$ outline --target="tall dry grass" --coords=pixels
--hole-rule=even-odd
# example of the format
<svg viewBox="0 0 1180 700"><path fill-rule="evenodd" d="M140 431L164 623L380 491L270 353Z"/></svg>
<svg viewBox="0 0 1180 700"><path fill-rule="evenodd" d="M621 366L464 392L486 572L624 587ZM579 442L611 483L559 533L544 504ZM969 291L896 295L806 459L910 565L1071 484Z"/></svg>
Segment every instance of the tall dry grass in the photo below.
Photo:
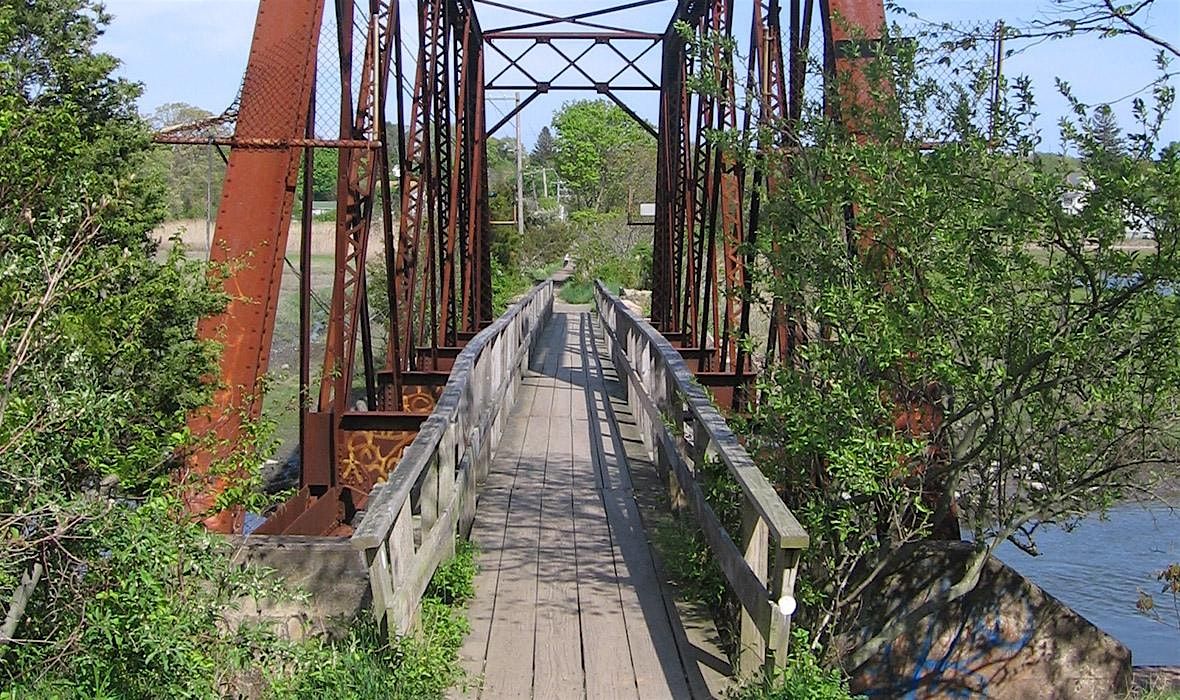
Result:
<svg viewBox="0 0 1180 700"><path fill-rule="evenodd" d="M178 238L190 257L207 259L209 249L206 237L206 222L202 219L183 219L165 222L152 231L152 236L161 243L162 248L166 250L170 248L173 239ZM335 222L314 222L312 228L311 252L313 256L332 256L335 250ZM384 250L379 221L375 221L370 233L369 252L369 259L379 259ZM299 221L294 221L289 232L286 252L288 256L298 255L300 251ZM215 223L210 232L211 236L215 228Z"/></svg>

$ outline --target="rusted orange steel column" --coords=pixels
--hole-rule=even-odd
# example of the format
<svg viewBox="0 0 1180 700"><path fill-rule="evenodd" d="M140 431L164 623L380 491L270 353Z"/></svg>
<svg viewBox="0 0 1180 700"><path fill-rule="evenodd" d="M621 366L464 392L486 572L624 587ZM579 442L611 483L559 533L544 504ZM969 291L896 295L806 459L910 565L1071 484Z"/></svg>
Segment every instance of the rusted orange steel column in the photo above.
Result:
<svg viewBox="0 0 1180 700"><path fill-rule="evenodd" d="M829 115L841 121L849 133L861 142L869 140L874 118L885 115L872 113L882 108L875 98L866 68L884 52L879 44L885 40L885 14L882 0L826 0L825 16L826 66L836 79L836 100L834 105L829 104ZM914 386L896 388L882 399L894 404L894 428L916 438L927 440L928 445L920 463L906 463L912 473L921 475L924 482L923 497L929 507L936 510L945 497L946 442L942 432L944 417L941 400L946 388L937 383L914 377ZM856 251L867 265L882 269L894 264L892 253L879 243L879 237L888 225L888 221L858 221L854 202L851 216L856 221L857 232ZM949 511L933 524L932 537L940 539L959 539L961 535L953 500ZM889 83L879 86L885 90L893 90Z"/></svg>
<svg viewBox="0 0 1180 700"><path fill-rule="evenodd" d="M866 126L863 122L863 113L876 107L864 69L876 58L878 46L884 37L885 15L883 0L820 0L824 6L823 20L826 43L825 68L829 79L835 77L838 111L832 114L830 101L828 114L842 122L850 132L861 136Z"/></svg>
<svg viewBox="0 0 1180 700"><path fill-rule="evenodd" d="M198 336L221 343L220 384L209 408L190 417L189 428L202 442L188 461L185 477L188 481L186 508L195 515L207 515L228 483L226 474L214 474L213 465L230 456L242 441L244 421L257 418L262 407L259 380L266 372L299 164L300 147L260 148L237 146L230 153L213 240L211 278L223 287L230 301L222 313L200 320ZM235 139L274 139L287 142L303 138L315 72L315 62L324 0L260 0L250 54L243 84L235 133ZM227 532L237 529L238 513L228 511L210 514L204 522L211 530Z"/></svg>

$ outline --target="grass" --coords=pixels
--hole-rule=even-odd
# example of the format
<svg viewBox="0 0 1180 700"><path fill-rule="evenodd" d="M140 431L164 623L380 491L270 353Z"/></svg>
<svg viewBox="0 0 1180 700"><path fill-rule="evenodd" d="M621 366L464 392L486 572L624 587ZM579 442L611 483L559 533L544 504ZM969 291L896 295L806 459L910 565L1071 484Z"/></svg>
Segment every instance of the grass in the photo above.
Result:
<svg viewBox="0 0 1180 700"><path fill-rule="evenodd" d="M1180 689L1163 690L1146 690L1133 693L1129 696L1130 700L1180 700Z"/></svg>
<svg viewBox="0 0 1180 700"><path fill-rule="evenodd" d="M539 283L547 279L563 267L562 262L558 261L545 265L534 268L528 271L528 276L534 283Z"/></svg>
<svg viewBox="0 0 1180 700"><path fill-rule="evenodd" d="M352 698L357 700L443 698L448 690L466 681L466 674L459 663L459 650L469 629L465 607L473 594L473 582L477 569L475 562L476 547L460 537L454 557L441 565L434 575L422 601L419 628L415 634L385 641L371 621L357 624L346 638L336 641L313 640L299 644L296 663L287 665L281 678L272 681L265 697L282 698Z"/></svg>
<svg viewBox="0 0 1180 700"><path fill-rule="evenodd" d="M589 304L594 302L594 283L590 281L576 281L571 279L562 286L558 295L561 300L570 304ZM613 294L618 295L621 291L621 285L615 282L606 281L605 285Z"/></svg>

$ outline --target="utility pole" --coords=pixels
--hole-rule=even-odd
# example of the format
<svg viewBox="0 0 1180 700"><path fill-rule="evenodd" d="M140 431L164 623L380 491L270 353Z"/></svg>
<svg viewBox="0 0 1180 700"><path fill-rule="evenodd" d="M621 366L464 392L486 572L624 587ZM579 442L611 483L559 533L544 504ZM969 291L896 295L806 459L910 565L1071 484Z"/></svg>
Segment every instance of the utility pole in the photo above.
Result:
<svg viewBox="0 0 1180 700"><path fill-rule="evenodd" d="M523 239L524 231L523 162L523 151L520 110L520 92L515 92L516 111L515 120L516 142L516 190L517 208L516 215L518 236Z"/></svg>
<svg viewBox="0 0 1180 700"><path fill-rule="evenodd" d="M547 172L548 168L543 166L541 170L542 177L543 181L543 185L544 195L546 199L548 199Z"/></svg>
<svg viewBox="0 0 1180 700"><path fill-rule="evenodd" d="M212 229L212 181L213 177L212 154L213 149L212 134L210 132L209 141L206 150L207 179L206 198L206 222L205 231L207 260L210 260L212 255L211 247Z"/></svg>

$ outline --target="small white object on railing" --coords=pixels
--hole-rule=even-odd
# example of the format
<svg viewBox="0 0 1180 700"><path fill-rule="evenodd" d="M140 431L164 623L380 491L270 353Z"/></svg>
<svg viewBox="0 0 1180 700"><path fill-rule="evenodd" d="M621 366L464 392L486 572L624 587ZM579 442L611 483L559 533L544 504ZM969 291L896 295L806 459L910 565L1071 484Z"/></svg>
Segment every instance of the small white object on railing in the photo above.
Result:
<svg viewBox="0 0 1180 700"><path fill-rule="evenodd" d="M665 338L600 284L595 285L595 301L617 371L626 375L627 400L649 453L667 480L672 503L691 509L717 562L742 609L739 672L748 677L765 665L780 667L785 663L790 618L798 606L793 594L800 551L808 546L808 535L755 464L688 369L679 352ZM725 530L696 480L696 473L705 461L718 458L739 487L744 498L742 534L736 538ZM691 424L693 439L690 455L684 449L686 424Z"/></svg>

